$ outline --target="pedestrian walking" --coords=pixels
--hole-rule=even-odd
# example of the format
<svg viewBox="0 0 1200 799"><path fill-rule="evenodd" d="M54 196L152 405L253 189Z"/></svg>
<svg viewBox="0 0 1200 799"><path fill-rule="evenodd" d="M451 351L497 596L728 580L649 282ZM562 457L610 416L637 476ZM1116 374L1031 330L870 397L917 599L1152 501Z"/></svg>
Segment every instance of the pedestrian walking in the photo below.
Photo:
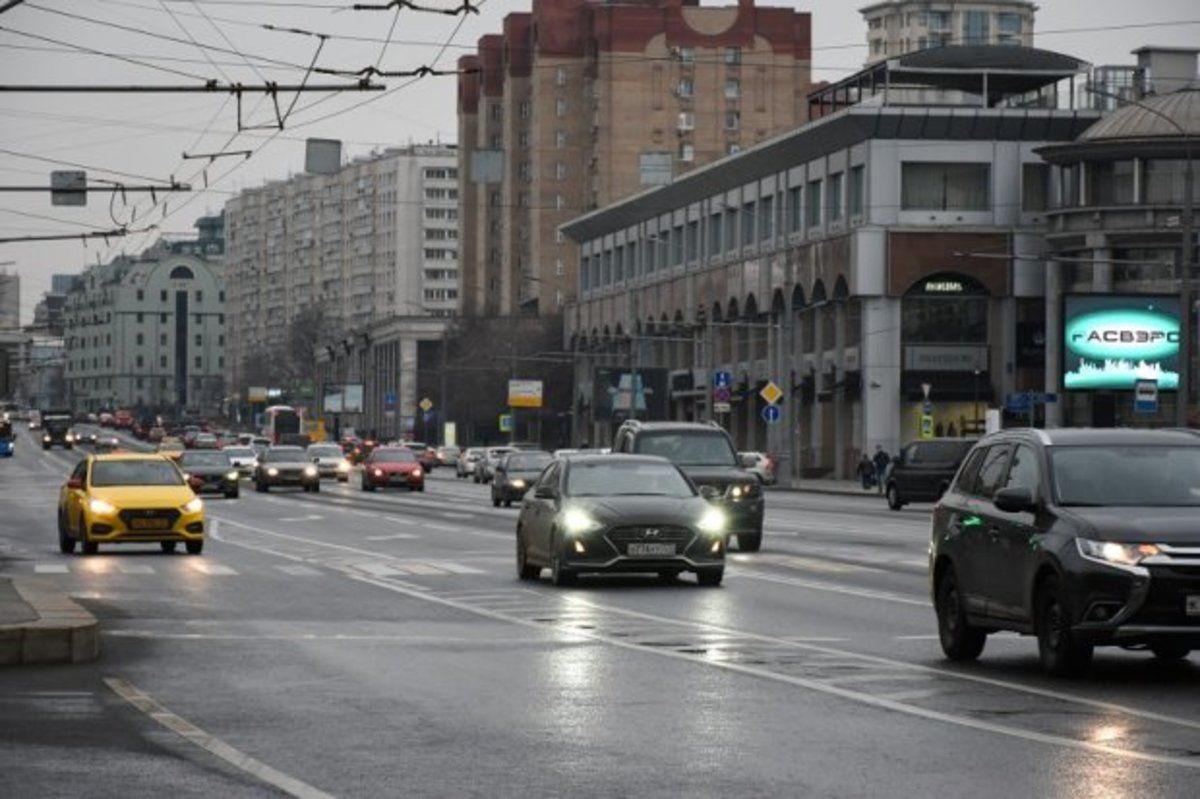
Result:
<svg viewBox="0 0 1200 799"><path fill-rule="evenodd" d="M873 461L875 469L878 488L881 494L884 491L885 479L888 469L891 464L891 456L883 449L882 445L877 445Z"/></svg>
<svg viewBox="0 0 1200 799"><path fill-rule="evenodd" d="M857 467L857 471L862 483L863 490L869 490L874 487L876 479L876 467L866 452L864 452Z"/></svg>

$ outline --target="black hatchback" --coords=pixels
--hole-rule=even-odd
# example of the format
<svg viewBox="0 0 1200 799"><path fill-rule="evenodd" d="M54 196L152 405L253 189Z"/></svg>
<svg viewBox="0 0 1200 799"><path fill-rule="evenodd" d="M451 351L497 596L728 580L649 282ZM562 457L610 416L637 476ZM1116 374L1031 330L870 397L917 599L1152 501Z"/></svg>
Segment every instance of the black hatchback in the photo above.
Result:
<svg viewBox="0 0 1200 799"><path fill-rule="evenodd" d="M1005 629L1036 636L1043 668L1056 675L1080 674L1089 666L1095 646L1111 645L1148 650L1161 659L1183 659L1200 646L1200 436L1184 431L1063 429L1005 431L978 442L934 512L930 553L931 585L942 648L951 660L973 660L982 653L988 633Z"/></svg>

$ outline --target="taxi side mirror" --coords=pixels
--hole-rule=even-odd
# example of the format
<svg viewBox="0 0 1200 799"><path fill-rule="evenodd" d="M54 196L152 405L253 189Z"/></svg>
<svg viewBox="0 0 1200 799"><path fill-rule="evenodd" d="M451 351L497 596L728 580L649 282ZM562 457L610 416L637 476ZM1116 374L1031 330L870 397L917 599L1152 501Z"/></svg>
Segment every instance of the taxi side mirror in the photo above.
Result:
<svg viewBox="0 0 1200 799"><path fill-rule="evenodd" d="M66 487L71 490L81 490L85 487L82 478L72 477L66 482Z"/></svg>

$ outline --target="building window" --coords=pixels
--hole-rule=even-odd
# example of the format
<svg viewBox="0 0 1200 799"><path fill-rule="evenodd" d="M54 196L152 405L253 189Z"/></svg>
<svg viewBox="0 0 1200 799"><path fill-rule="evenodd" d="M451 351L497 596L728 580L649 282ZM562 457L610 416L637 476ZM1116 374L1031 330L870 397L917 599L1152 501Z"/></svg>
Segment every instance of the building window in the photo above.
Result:
<svg viewBox="0 0 1200 799"><path fill-rule="evenodd" d="M142 355L137 355L135 361L137 368L143 368L144 364L144 359Z"/></svg>
<svg viewBox="0 0 1200 799"><path fill-rule="evenodd" d="M518 107L520 119L527 119L530 117L531 109L531 105L529 101L521 101Z"/></svg>
<svg viewBox="0 0 1200 799"><path fill-rule="evenodd" d="M726 99L738 99L741 93L740 88L740 80L735 78L729 78L725 80L724 89L724 95Z"/></svg>
<svg viewBox="0 0 1200 799"><path fill-rule="evenodd" d="M557 180L563 180L566 176L566 165L561 162L556 162L555 167L555 176Z"/></svg>
<svg viewBox="0 0 1200 799"><path fill-rule="evenodd" d="M160 290L160 301L166 303L168 298L168 292L165 290Z"/></svg>
<svg viewBox="0 0 1200 799"><path fill-rule="evenodd" d="M196 334L194 338L195 346L199 347L203 346L203 339L201 334Z"/></svg>
<svg viewBox="0 0 1200 799"><path fill-rule="evenodd" d="M136 321L139 325L140 324L144 323L144 314L140 312L136 314Z"/></svg>
<svg viewBox="0 0 1200 799"><path fill-rule="evenodd" d="M723 236L723 242L725 250L732 251L736 249L738 245L738 209L735 207L728 207L725 213L725 230Z"/></svg>
<svg viewBox="0 0 1200 799"><path fill-rule="evenodd" d="M1080 203L1080 164L1069 164L1061 167L1059 173L1061 207L1078 207Z"/></svg>
<svg viewBox="0 0 1200 799"><path fill-rule="evenodd" d="M721 213L715 212L710 215L708 225L708 237L709 241L708 250L708 255L710 256L719 254L722 250L721 227Z"/></svg>
<svg viewBox="0 0 1200 799"><path fill-rule="evenodd" d="M218 323L219 325L223 325L225 321L225 317L224 314L218 314Z"/></svg>
<svg viewBox="0 0 1200 799"><path fill-rule="evenodd" d="M984 11L965 11L964 16L963 38L964 44L971 45L988 44L990 39L990 12Z"/></svg>
<svg viewBox="0 0 1200 799"><path fill-rule="evenodd" d="M567 147L567 135L565 131L557 130L555 136L555 143L557 148L561 149Z"/></svg>
<svg viewBox="0 0 1200 799"><path fill-rule="evenodd" d="M567 112L567 104L565 100L561 99L556 99L556 116L560 117L560 118L565 116Z"/></svg>
<svg viewBox="0 0 1200 799"><path fill-rule="evenodd" d="M677 93L680 97L689 98L694 96L694 82L692 78L688 77L684 77L679 80L677 87Z"/></svg>
<svg viewBox="0 0 1200 799"><path fill-rule="evenodd" d="M195 301L200 304L203 300L203 293L200 289L195 292Z"/></svg>
<svg viewBox="0 0 1200 799"><path fill-rule="evenodd" d="M565 86L567 82L567 74L565 69L561 67L557 67L555 73L555 84L558 86Z"/></svg>
<svg viewBox="0 0 1200 799"><path fill-rule="evenodd" d="M218 356L218 361L217 365L219 369L223 369L224 367L224 357L222 356Z"/></svg>
<svg viewBox="0 0 1200 799"><path fill-rule="evenodd" d="M829 176L827 184L827 204L828 210L827 217L830 222L841 220L842 216L842 195L843 173L835 173Z"/></svg>
<svg viewBox="0 0 1200 799"><path fill-rule="evenodd" d="M144 301L144 289L136 289L136 301L140 302Z"/></svg>
<svg viewBox="0 0 1200 799"><path fill-rule="evenodd" d="M816 228L821 225L822 217L821 209L822 199L822 180L814 180L807 183L806 208L807 208L806 223L808 228Z"/></svg>
<svg viewBox="0 0 1200 799"><path fill-rule="evenodd" d="M692 221L687 224L686 230L685 247L685 251L684 255L687 262L691 262L696 260L698 256L699 246L699 221Z"/></svg>
<svg viewBox="0 0 1200 799"><path fill-rule="evenodd" d="M695 123L694 112L686 111L678 114L677 126L678 130L685 131L690 131L694 129Z"/></svg>
<svg viewBox="0 0 1200 799"><path fill-rule="evenodd" d="M1134 203L1134 179L1135 161L1099 161L1090 163L1087 185L1088 189L1088 205L1095 206L1130 205Z"/></svg>
<svg viewBox="0 0 1200 799"><path fill-rule="evenodd" d="M1043 212L1049 207L1049 190L1050 168L1047 164L1031 163L1024 163L1022 167L1022 212Z"/></svg>
<svg viewBox="0 0 1200 799"><path fill-rule="evenodd" d="M564 195L559 194L555 194L555 204L556 210L562 210L566 208Z"/></svg>
<svg viewBox="0 0 1200 799"><path fill-rule="evenodd" d="M726 154L731 155L739 153L742 149L740 145L736 143L729 143L726 147Z"/></svg>
<svg viewBox="0 0 1200 799"><path fill-rule="evenodd" d="M739 47L729 47L725 49L725 63L728 65L738 65L742 63L742 49Z"/></svg>
<svg viewBox="0 0 1200 799"><path fill-rule="evenodd" d="M850 171L849 192L849 212L852 217L862 217L864 210L865 169L863 165L853 167Z"/></svg>
<svg viewBox="0 0 1200 799"><path fill-rule="evenodd" d="M803 207L802 200L803 190L801 186L796 186L789 189L787 197L789 222L789 232L795 233L801 231L803 227L803 218L802 213Z"/></svg>
<svg viewBox="0 0 1200 799"><path fill-rule="evenodd" d="M684 251L684 244L683 229L680 225L672 229L670 238L671 266L678 266L683 263Z"/></svg>
<svg viewBox="0 0 1200 799"><path fill-rule="evenodd" d="M530 134L526 131L522 131L518 137L518 144L521 149L529 149L530 143Z"/></svg>
<svg viewBox="0 0 1200 799"><path fill-rule="evenodd" d="M164 355L160 355L160 368L167 368L167 357Z"/></svg>
<svg viewBox="0 0 1200 799"><path fill-rule="evenodd" d="M756 205L753 201L742 204L741 214L742 220L740 242L743 247L753 244L755 239L756 211Z"/></svg>
<svg viewBox="0 0 1200 799"><path fill-rule="evenodd" d="M1187 168L1187 161L1169 159L1149 159L1144 162L1144 203L1152 204L1180 205L1184 203ZM1193 191L1193 199L1200 203L1200 179L1194 180Z"/></svg>
<svg viewBox="0 0 1200 799"><path fill-rule="evenodd" d="M140 346L144 345L144 334L140 332L136 334L136 345Z"/></svg>
<svg viewBox="0 0 1200 799"><path fill-rule="evenodd" d="M695 50L691 47L681 47L677 49L677 55L681 63L688 64L693 64L695 61Z"/></svg>
<svg viewBox="0 0 1200 799"><path fill-rule="evenodd" d="M160 333L160 346L166 346L168 342L168 337L166 333Z"/></svg>
<svg viewBox="0 0 1200 799"><path fill-rule="evenodd" d="M1002 12L998 14L998 43L1002 44L1015 45L1020 44L1020 40L1022 29L1022 21L1021 14Z"/></svg>
<svg viewBox="0 0 1200 799"><path fill-rule="evenodd" d="M740 112L736 111L727 111L725 114L725 129L728 131L736 131L740 129Z"/></svg>
<svg viewBox="0 0 1200 799"><path fill-rule="evenodd" d="M563 261L560 259L555 259L555 275L560 277L565 275L565 269Z"/></svg>
<svg viewBox="0 0 1200 799"><path fill-rule="evenodd" d="M904 162L902 166L902 183L901 190L903 210L983 211L990 209L990 164L984 163L922 162Z"/></svg>
<svg viewBox="0 0 1200 799"><path fill-rule="evenodd" d="M678 157L680 162L685 163L690 163L694 162L694 145L688 142L684 142L679 145Z"/></svg>
<svg viewBox="0 0 1200 799"><path fill-rule="evenodd" d="M194 364L196 369L201 369L203 361L202 360L202 356L196 356L194 360Z"/></svg>

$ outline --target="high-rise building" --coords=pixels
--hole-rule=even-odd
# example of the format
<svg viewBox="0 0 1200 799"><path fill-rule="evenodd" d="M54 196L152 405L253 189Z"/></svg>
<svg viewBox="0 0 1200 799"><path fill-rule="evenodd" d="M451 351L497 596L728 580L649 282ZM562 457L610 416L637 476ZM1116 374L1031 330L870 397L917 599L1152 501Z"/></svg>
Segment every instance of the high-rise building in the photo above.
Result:
<svg viewBox="0 0 1200 799"><path fill-rule="evenodd" d="M695 0L533 0L531 12L508 14L501 33L481 37L477 53L459 60L459 166L463 309L466 315L487 316L521 313L556 315L575 297L578 284L578 248L559 233L558 226L582 213L643 189L667 183L679 175L798 126L806 120L806 94L810 85L810 15L782 7L762 8L747 0L725 7L699 6Z"/></svg>
<svg viewBox="0 0 1200 799"><path fill-rule="evenodd" d="M1028 0L987 0L959 2L952 0L884 0L859 9L868 24L868 64L910 52L951 45L988 45L992 44L1032 46L1036 5Z"/></svg>
<svg viewBox="0 0 1200 799"><path fill-rule="evenodd" d="M20 275L16 273L10 273L5 270L0 270L0 329L16 329L20 327Z"/></svg>
<svg viewBox="0 0 1200 799"><path fill-rule="evenodd" d="M80 274L70 274L58 273L51 275L51 285L50 294L59 295L66 295L72 290L81 278Z"/></svg>
<svg viewBox="0 0 1200 799"><path fill-rule="evenodd" d="M303 313L320 322L320 339L334 339L393 316L453 316L458 310L458 174L454 147L431 144L392 149L354 160L333 174L305 174L244 191L227 203L224 212L227 237L225 267L229 299L227 381L236 392L247 387L244 365L251 354L275 353L286 347L293 322Z"/></svg>

